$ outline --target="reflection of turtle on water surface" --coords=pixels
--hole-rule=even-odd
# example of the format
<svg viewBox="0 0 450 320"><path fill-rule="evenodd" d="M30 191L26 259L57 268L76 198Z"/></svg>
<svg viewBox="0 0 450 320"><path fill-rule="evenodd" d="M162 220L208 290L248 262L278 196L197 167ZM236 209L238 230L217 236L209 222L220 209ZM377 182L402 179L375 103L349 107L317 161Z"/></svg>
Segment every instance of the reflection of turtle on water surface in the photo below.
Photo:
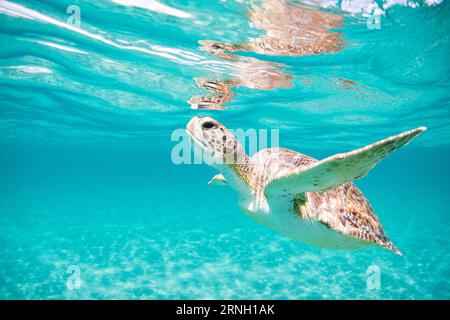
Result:
<svg viewBox="0 0 450 320"><path fill-rule="evenodd" d="M281 70L279 64L246 57L242 57L231 53L239 51L243 52L248 51L266 55L287 56L301 56L335 52L340 50L343 46L341 34L331 30L339 27L342 22L342 16L316 9L295 6L281 0L264 0L260 6L253 9L249 14L249 19L255 27L266 32L261 37L254 39L245 44L232 44L207 40L199 41L202 50L228 60L235 62L239 70L232 80L204 80L215 84L219 90L211 91L207 94L190 98L189 103L193 109L211 109L220 110L225 108L223 104L229 102L234 95L229 88L240 86L262 90L270 90L278 88L290 88L292 77ZM197 86L203 86L197 82Z"/></svg>
<svg viewBox="0 0 450 320"><path fill-rule="evenodd" d="M229 80L211 80L199 78L195 80L198 87L201 87L209 91L211 93L208 95L194 96L188 102L191 106L192 109L199 109L222 110L226 108L221 105L228 102L234 97L234 93L229 89L237 86L237 82Z"/></svg>

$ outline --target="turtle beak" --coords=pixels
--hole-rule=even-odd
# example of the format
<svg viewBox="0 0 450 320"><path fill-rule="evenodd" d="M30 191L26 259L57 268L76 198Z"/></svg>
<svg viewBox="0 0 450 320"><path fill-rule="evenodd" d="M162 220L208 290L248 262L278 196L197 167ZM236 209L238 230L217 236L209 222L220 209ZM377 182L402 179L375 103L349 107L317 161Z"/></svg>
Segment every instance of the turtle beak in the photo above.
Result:
<svg viewBox="0 0 450 320"><path fill-rule="evenodd" d="M186 127L187 132L192 136L194 135L195 129L197 127L198 123L201 118L196 116L189 121Z"/></svg>

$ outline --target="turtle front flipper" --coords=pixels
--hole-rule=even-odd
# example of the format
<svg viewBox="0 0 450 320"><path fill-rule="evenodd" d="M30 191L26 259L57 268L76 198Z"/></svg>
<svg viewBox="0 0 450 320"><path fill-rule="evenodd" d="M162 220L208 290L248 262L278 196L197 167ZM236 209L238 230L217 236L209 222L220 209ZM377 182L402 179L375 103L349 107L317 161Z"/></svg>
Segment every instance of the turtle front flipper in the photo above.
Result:
<svg viewBox="0 0 450 320"><path fill-rule="evenodd" d="M212 185L216 186L216 185L220 186L224 186L228 185L227 181L226 180L222 174L216 174L216 175L212 177L210 181L209 180L208 185Z"/></svg>
<svg viewBox="0 0 450 320"><path fill-rule="evenodd" d="M427 128L421 127L385 139L375 143L353 151L332 156L306 167L287 168L286 170L281 170L270 182L265 189L265 193L270 194L276 194L283 193L283 190L289 190L295 194L307 192L321 192L326 191L360 178L368 174L371 169L384 158L402 146L406 144Z"/></svg>

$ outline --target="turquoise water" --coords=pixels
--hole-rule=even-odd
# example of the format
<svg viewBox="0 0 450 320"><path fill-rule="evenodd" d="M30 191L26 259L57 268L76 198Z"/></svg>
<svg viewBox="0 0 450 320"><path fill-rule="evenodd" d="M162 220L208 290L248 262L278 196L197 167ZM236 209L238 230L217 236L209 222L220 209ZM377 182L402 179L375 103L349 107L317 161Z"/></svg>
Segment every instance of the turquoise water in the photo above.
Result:
<svg viewBox="0 0 450 320"><path fill-rule="evenodd" d="M241 57L250 57L266 63L291 79L291 86L261 90L244 84L231 89L235 96L220 110L193 110L187 101L208 91L195 84L195 78L230 80L242 75L243 64L200 50L198 40L212 40L239 45L262 35L262 31L249 22L248 12L260 4L246 1L55 1L0 1L0 299L226 299L450 299L450 224L449 220L450 100L450 6L447 0L440 4L376 2L382 9L379 29L367 27L367 1L349 7L347 2L313 1L307 7L342 15L343 23L331 32L339 32L344 46L335 53L300 56L267 55L255 52L236 53ZM426 125L429 130L378 165L366 178L356 181L373 206L386 231L404 256L374 247L358 251L336 251L316 248L285 238L250 219L239 210L236 195L231 189L206 185L216 171L205 165L175 165L170 153L177 142L170 139L175 129L183 128L192 116L210 115L230 128L257 129L279 129L279 145L319 158L357 148L408 129ZM371 265L379 269L380 282L376 289L367 284ZM73 4L80 9L79 27L66 9ZM72 268L80 271L79 286L71 287Z"/></svg>

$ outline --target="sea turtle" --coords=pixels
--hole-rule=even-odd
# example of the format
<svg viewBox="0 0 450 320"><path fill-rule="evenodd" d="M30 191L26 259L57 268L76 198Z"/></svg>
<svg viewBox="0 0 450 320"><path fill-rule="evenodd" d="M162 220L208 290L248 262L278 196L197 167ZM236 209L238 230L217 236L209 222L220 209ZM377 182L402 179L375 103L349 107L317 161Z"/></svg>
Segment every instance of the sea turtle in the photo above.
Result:
<svg viewBox="0 0 450 320"><path fill-rule="evenodd" d="M399 134L350 152L337 154L319 161L313 158L285 148L270 148L259 151L251 157L247 155L243 147L232 133L221 123L209 117L193 117L187 125L187 131L193 141L194 148L204 156L208 157L208 163L220 172L209 183L213 185L219 184L230 186L238 192L240 208L251 217L261 223L293 239L319 247L342 249L359 249L375 244L401 255L401 253L388 238L371 206L360 190L351 182L366 175L377 163L426 129L422 127Z"/></svg>

